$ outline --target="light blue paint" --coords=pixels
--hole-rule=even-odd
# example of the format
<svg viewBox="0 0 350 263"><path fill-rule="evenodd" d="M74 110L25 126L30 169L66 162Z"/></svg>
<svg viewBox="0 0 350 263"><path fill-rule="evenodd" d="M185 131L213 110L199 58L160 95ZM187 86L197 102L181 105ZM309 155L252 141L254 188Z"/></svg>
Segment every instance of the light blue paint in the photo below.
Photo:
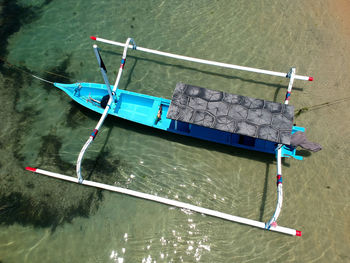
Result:
<svg viewBox="0 0 350 263"><path fill-rule="evenodd" d="M110 109L109 114L121 118L148 126L167 131L200 139L228 145L246 149L275 154L277 143L265 140L253 138L209 128L178 121L171 120L166 117L171 100L147 95L119 89L117 89L116 94L117 101ZM69 95L72 99L85 107L102 114L104 110L99 103L92 100L101 101L102 97L109 94L105 84L85 83L66 84L54 83L54 85L62 90ZM290 146L284 145L282 148L282 157L293 157L301 161L302 157L296 155L296 149ZM304 132L305 128L294 126L292 132L300 131ZM160 120L157 116L161 105L162 112Z"/></svg>

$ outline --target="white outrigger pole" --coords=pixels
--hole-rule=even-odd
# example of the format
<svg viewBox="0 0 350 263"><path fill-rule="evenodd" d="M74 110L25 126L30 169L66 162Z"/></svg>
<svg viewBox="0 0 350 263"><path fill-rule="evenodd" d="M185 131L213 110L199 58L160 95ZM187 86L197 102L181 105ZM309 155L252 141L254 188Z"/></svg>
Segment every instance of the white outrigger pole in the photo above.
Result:
<svg viewBox="0 0 350 263"><path fill-rule="evenodd" d="M47 171L40 169L30 167L26 167L27 170L36 173L42 174L51 177L92 187L103 189L124 194L168 205L184 209L186 209L203 214L223 219L230 221L252 226L258 228L265 229L265 223L224 213L217 211L174 200L169 199L128 189L109 185L91 181L84 180L80 183L78 178ZM296 236L300 236L301 232L297 230L280 226L272 227L269 230L286 234Z"/></svg>
<svg viewBox="0 0 350 263"><path fill-rule="evenodd" d="M123 43L104 39L99 37L91 36L90 38L93 40L109 44L118 46L131 48L140 51L173 58L176 59L182 60L215 66L246 71L276 76L290 78L289 73L277 72L268 70L264 70L255 68L236 65L213 61L202 59L195 58L181 55L174 54L166 52L150 49L137 46L137 47L131 45L127 45ZM313 81L313 77L297 75L294 76L295 79Z"/></svg>
<svg viewBox="0 0 350 263"><path fill-rule="evenodd" d="M99 63L104 80L107 86L110 97L106 108L94 130L85 144L80 153L77 162L77 178L26 166L27 170L33 172L68 181L102 189L120 193L177 207L190 210L207 215L224 219L230 221L235 222L290 235L301 236L301 231L276 225L276 221L281 211L283 198L282 185L282 173L281 166L282 146L280 143L276 149L277 165L277 192L278 194L276 210L272 218L266 223L236 216L196 206L182 202L152 195L127 189L82 179L81 172L81 162L86 150L96 136L106 117L111 106L115 101L114 95L117 88L124 68L127 51L128 48L141 51L188 61L228 68L264 74L290 78L287 94L286 95L285 104L287 104L290 96L294 79L306 80L313 81L312 77L296 75L293 67L289 73L276 72L272 71L240 66L218 62L188 57L155 50L137 47L133 39L128 38L126 44L95 37L90 37L91 39L110 44L124 47L123 56L116 81L112 91L111 91L104 64L98 51L96 45L94 45L94 50Z"/></svg>

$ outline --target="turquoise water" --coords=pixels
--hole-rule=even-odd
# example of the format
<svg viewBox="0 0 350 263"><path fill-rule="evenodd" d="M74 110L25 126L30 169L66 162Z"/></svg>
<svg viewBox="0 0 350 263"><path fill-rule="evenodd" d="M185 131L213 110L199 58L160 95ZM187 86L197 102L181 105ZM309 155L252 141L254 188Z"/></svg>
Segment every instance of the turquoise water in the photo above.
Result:
<svg viewBox="0 0 350 263"><path fill-rule="evenodd" d="M71 1L18 1L17 5L5 3L0 7L2 24L14 29L16 20L22 22L16 30L1 31L8 40L1 54L2 61L7 61L1 68L0 181L0 261L5 262L323 262L349 262L349 193L349 101L338 99L349 98L349 37L340 29L341 18L335 14L330 1L242 1ZM307 128L307 138L324 146L321 152L305 155L305 161L287 159L283 164L284 202L278 224L303 231L303 236L299 238L269 232L117 194L99 191L24 172L24 166L33 166L74 176L77 155L99 119L96 115L79 107L58 89L32 78L27 71L53 81L72 82L78 81L102 82L89 35L123 42L130 36L140 46L204 59L285 72L295 65L298 74L314 76L315 82L295 81L291 102L297 109L310 107L296 118L296 123ZM246 151L165 133L109 117L95 142L89 149L83 164L83 174L89 179L182 201L259 221L267 221L273 213L276 200L275 178L276 164L273 156ZM177 82L185 83L275 101L283 101L288 83L287 79L217 68L129 51L125 70L120 86L128 90L170 99ZM122 49L98 42L112 84L119 66ZM318 108L311 106L331 102Z"/></svg>

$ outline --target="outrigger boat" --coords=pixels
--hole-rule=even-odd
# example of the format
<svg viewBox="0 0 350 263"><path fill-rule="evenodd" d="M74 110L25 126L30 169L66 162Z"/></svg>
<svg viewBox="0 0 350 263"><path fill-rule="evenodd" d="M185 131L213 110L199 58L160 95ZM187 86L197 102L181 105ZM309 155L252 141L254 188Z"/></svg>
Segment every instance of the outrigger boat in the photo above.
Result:
<svg viewBox="0 0 350 263"><path fill-rule="evenodd" d="M301 161L302 157L296 154L296 148L290 145L292 134L306 131L303 127L293 126L294 107L288 105L293 85L294 79L313 81L312 77L296 75L294 67L287 73L277 72L194 58L140 47L136 46L135 41L129 37L125 43L112 41L97 37L90 37L93 40L117 46L124 47L122 58L115 84L111 86L107 77L106 69L96 44L94 50L105 84L87 83L64 84L54 83L56 87L62 90L78 103L102 115L98 123L79 154L76 167L77 178L26 166L29 171L72 182L125 194L185 209L239 223L296 236L301 236L301 231L280 226L276 223L282 207L283 194L282 189L282 171L281 158L286 157L292 157ZM173 200L110 185L84 180L81 173L81 164L85 152L97 135L105 119L108 114L158 129L205 140L276 155L277 163L277 203L275 211L271 219L266 223L244 218ZM119 84L125 64L128 49L199 63L281 77L289 78L289 83L284 103L277 103L193 86L181 83L177 84L171 100L119 89Z"/></svg>

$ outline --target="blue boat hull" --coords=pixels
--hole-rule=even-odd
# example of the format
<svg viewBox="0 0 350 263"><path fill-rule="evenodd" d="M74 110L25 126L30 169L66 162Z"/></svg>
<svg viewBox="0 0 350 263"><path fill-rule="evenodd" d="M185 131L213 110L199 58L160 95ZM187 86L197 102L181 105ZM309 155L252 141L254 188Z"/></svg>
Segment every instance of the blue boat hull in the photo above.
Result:
<svg viewBox="0 0 350 263"><path fill-rule="evenodd" d="M116 92L117 103L113 104L108 114L144 125L174 133L214 142L251 150L274 154L276 150L277 144L273 142L217 130L183 122L173 120L166 117L171 100L137 93L118 89ZM96 112L102 114L104 110L98 101L102 100L103 96L108 95L106 85L93 83L83 83L67 84L55 83L54 85L65 92L75 101L83 106ZM283 157L293 157L297 159L301 159L301 157L297 156L294 148L285 145L283 151ZM303 132L305 128L294 126L292 133L298 130Z"/></svg>

